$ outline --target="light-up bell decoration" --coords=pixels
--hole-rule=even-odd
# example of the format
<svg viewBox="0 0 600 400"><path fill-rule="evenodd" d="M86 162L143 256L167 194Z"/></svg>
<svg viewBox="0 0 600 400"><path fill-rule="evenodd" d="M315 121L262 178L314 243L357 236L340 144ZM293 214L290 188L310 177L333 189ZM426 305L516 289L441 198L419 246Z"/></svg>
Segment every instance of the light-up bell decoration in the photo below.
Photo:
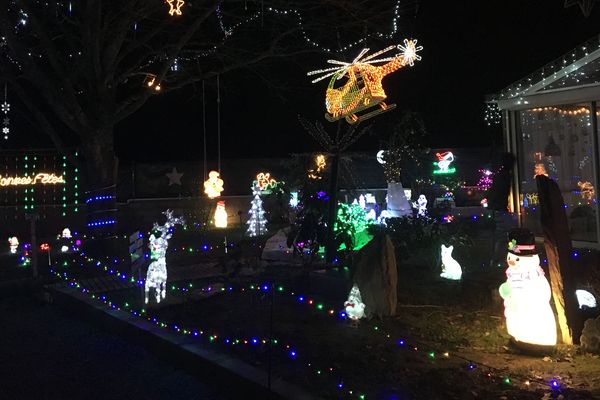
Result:
<svg viewBox="0 0 600 400"><path fill-rule="evenodd" d="M517 243L517 238L513 238L509 244L509 251L507 255L508 267L506 271L507 281L500 286L499 291L501 296L504 300L506 323L508 333L518 342L544 346L555 346L557 338L555 317L550 305L551 292L549 284L540 265L540 258L535 252L535 240L531 232L530 239ZM512 238L512 230L508 237Z"/></svg>
<svg viewBox="0 0 600 400"><path fill-rule="evenodd" d="M460 280L462 276L462 269L460 265L452 256L452 252L454 248L452 245L447 247L442 244L441 247L442 273L439 275L442 277L451 280Z"/></svg>
<svg viewBox="0 0 600 400"><path fill-rule="evenodd" d="M331 122L344 118L349 124L354 124L395 108L395 104L387 105L384 101L387 97L382 85L382 78L408 65L414 65L414 61L422 58L416 53L421 50L423 46L417 46L417 40L404 39L404 45L393 45L367 56L368 48L363 49L352 62L330 60L326 62L337 66L308 72L307 76L322 75L312 81L313 83L331 77L325 98L327 112L324 117ZM393 50L399 50L399 53L388 57L376 58ZM359 115L360 112L378 106L376 110ZM347 76L347 81L340 86L337 81Z"/></svg>
<svg viewBox="0 0 600 400"><path fill-rule="evenodd" d="M215 227L220 228L225 228L227 227L227 223L228 215L225 206L225 202L223 201L218 201L216 206L216 210L214 216L214 221Z"/></svg>
<svg viewBox="0 0 600 400"><path fill-rule="evenodd" d="M173 16L177 15L178 16L182 15L181 7L185 4L184 0L166 0L170 8L169 11L169 15Z"/></svg>
<svg viewBox="0 0 600 400"><path fill-rule="evenodd" d="M224 190L223 187L224 181L220 177L219 172L215 171L209 171L209 177L204 183L204 191L210 199L214 198L219 197L221 192Z"/></svg>
<svg viewBox="0 0 600 400"><path fill-rule="evenodd" d="M61 237L67 239L71 239L72 237L72 236L71 232L69 228L64 228L61 234Z"/></svg>
<svg viewBox="0 0 600 400"><path fill-rule="evenodd" d="M11 254L16 254L19 245L19 241L17 237L15 236L13 236L8 239L10 251Z"/></svg>
<svg viewBox="0 0 600 400"><path fill-rule="evenodd" d="M347 300L344 304L346 316L353 321L357 321L365 316L365 305L362 301L361 295L358 286L354 284L350 292Z"/></svg>

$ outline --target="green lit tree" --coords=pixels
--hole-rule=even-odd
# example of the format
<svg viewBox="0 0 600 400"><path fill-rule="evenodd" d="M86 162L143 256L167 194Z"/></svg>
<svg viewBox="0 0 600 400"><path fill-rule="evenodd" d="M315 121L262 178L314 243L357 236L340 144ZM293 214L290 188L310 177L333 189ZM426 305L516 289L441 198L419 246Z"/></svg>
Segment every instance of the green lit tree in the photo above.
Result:
<svg viewBox="0 0 600 400"><path fill-rule="evenodd" d="M372 223L372 221L367 219L367 213L360 205L356 204L349 205L344 203L338 203L337 214L336 220L333 228L337 244L339 245L343 244L348 251L352 250L357 246L358 242L357 238L359 234L365 231Z"/></svg>

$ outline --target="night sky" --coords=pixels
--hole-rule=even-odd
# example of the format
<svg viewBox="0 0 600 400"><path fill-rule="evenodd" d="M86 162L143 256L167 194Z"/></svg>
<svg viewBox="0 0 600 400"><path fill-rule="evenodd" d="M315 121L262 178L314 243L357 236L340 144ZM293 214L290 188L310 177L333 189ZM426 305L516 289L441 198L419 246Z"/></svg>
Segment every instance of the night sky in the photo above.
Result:
<svg viewBox="0 0 600 400"><path fill-rule="evenodd" d="M500 130L487 128L483 120L484 95L498 91L600 32L600 5L596 6L589 18L585 19L578 7L564 8L562 0L530 1L466 1L460 2L423 0L416 14L407 11L399 21L399 32L395 43L400 43L403 38L417 38L424 49L421 53L423 59L412 68L398 71L384 80L389 103L394 102L399 108L375 119L373 133L354 146L353 150L375 150L389 133L388 125L398 118L402 110L418 111L422 114L429 132L431 147L487 146L501 141ZM305 72L326 66L327 54L315 54L268 62L251 70L245 69L223 75L221 81L222 157L247 157L284 156L292 152L305 152L319 149L316 143L299 125L297 117L299 113L310 120L320 120L327 128L336 126L324 120L324 96L327 80L312 85ZM198 85L177 92L153 97L144 107L116 128L117 155L124 160L202 160L202 87ZM207 82L206 99L208 138L208 159L216 159L216 104L215 81ZM351 59L361 50L358 46L336 59ZM372 51L382 48L381 43L370 44Z"/></svg>

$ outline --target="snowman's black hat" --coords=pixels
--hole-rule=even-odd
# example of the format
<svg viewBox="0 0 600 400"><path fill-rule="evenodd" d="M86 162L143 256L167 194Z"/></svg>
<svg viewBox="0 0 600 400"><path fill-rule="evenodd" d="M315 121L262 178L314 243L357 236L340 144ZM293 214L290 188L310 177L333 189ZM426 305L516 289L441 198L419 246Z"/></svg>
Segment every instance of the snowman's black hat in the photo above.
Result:
<svg viewBox="0 0 600 400"><path fill-rule="evenodd" d="M533 233L529 230L525 228L516 228L509 231L508 236L508 251L513 254L521 256L528 256L537 254L535 243L535 237Z"/></svg>

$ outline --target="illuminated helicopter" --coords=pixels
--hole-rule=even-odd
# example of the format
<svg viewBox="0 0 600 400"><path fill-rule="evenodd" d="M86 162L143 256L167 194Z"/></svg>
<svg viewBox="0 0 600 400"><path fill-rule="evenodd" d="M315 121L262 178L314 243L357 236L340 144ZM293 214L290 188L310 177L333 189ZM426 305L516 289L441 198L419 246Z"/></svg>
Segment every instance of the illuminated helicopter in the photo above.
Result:
<svg viewBox="0 0 600 400"><path fill-rule="evenodd" d="M389 74L408 65L413 66L415 60L422 60L417 52L422 50L422 46L417 46L417 40L404 39L404 45L393 45L367 56L368 48L363 49L352 62L330 60L326 62L338 66L309 72L307 76L322 75L312 81L312 84L331 77L326 93L326 106L327 112L324 117L331 122L344 118L348 123L353 124L370 118L395 108L395 104L388 104L384 102L387 96L382 86L382 79ZM382 58L376 58L395 49L400 50L400 53L393 56ZM336 87L338 81L347 76L347 80L343 85ZM377 106L377 109L360 115L357 113Z"/></svg>

